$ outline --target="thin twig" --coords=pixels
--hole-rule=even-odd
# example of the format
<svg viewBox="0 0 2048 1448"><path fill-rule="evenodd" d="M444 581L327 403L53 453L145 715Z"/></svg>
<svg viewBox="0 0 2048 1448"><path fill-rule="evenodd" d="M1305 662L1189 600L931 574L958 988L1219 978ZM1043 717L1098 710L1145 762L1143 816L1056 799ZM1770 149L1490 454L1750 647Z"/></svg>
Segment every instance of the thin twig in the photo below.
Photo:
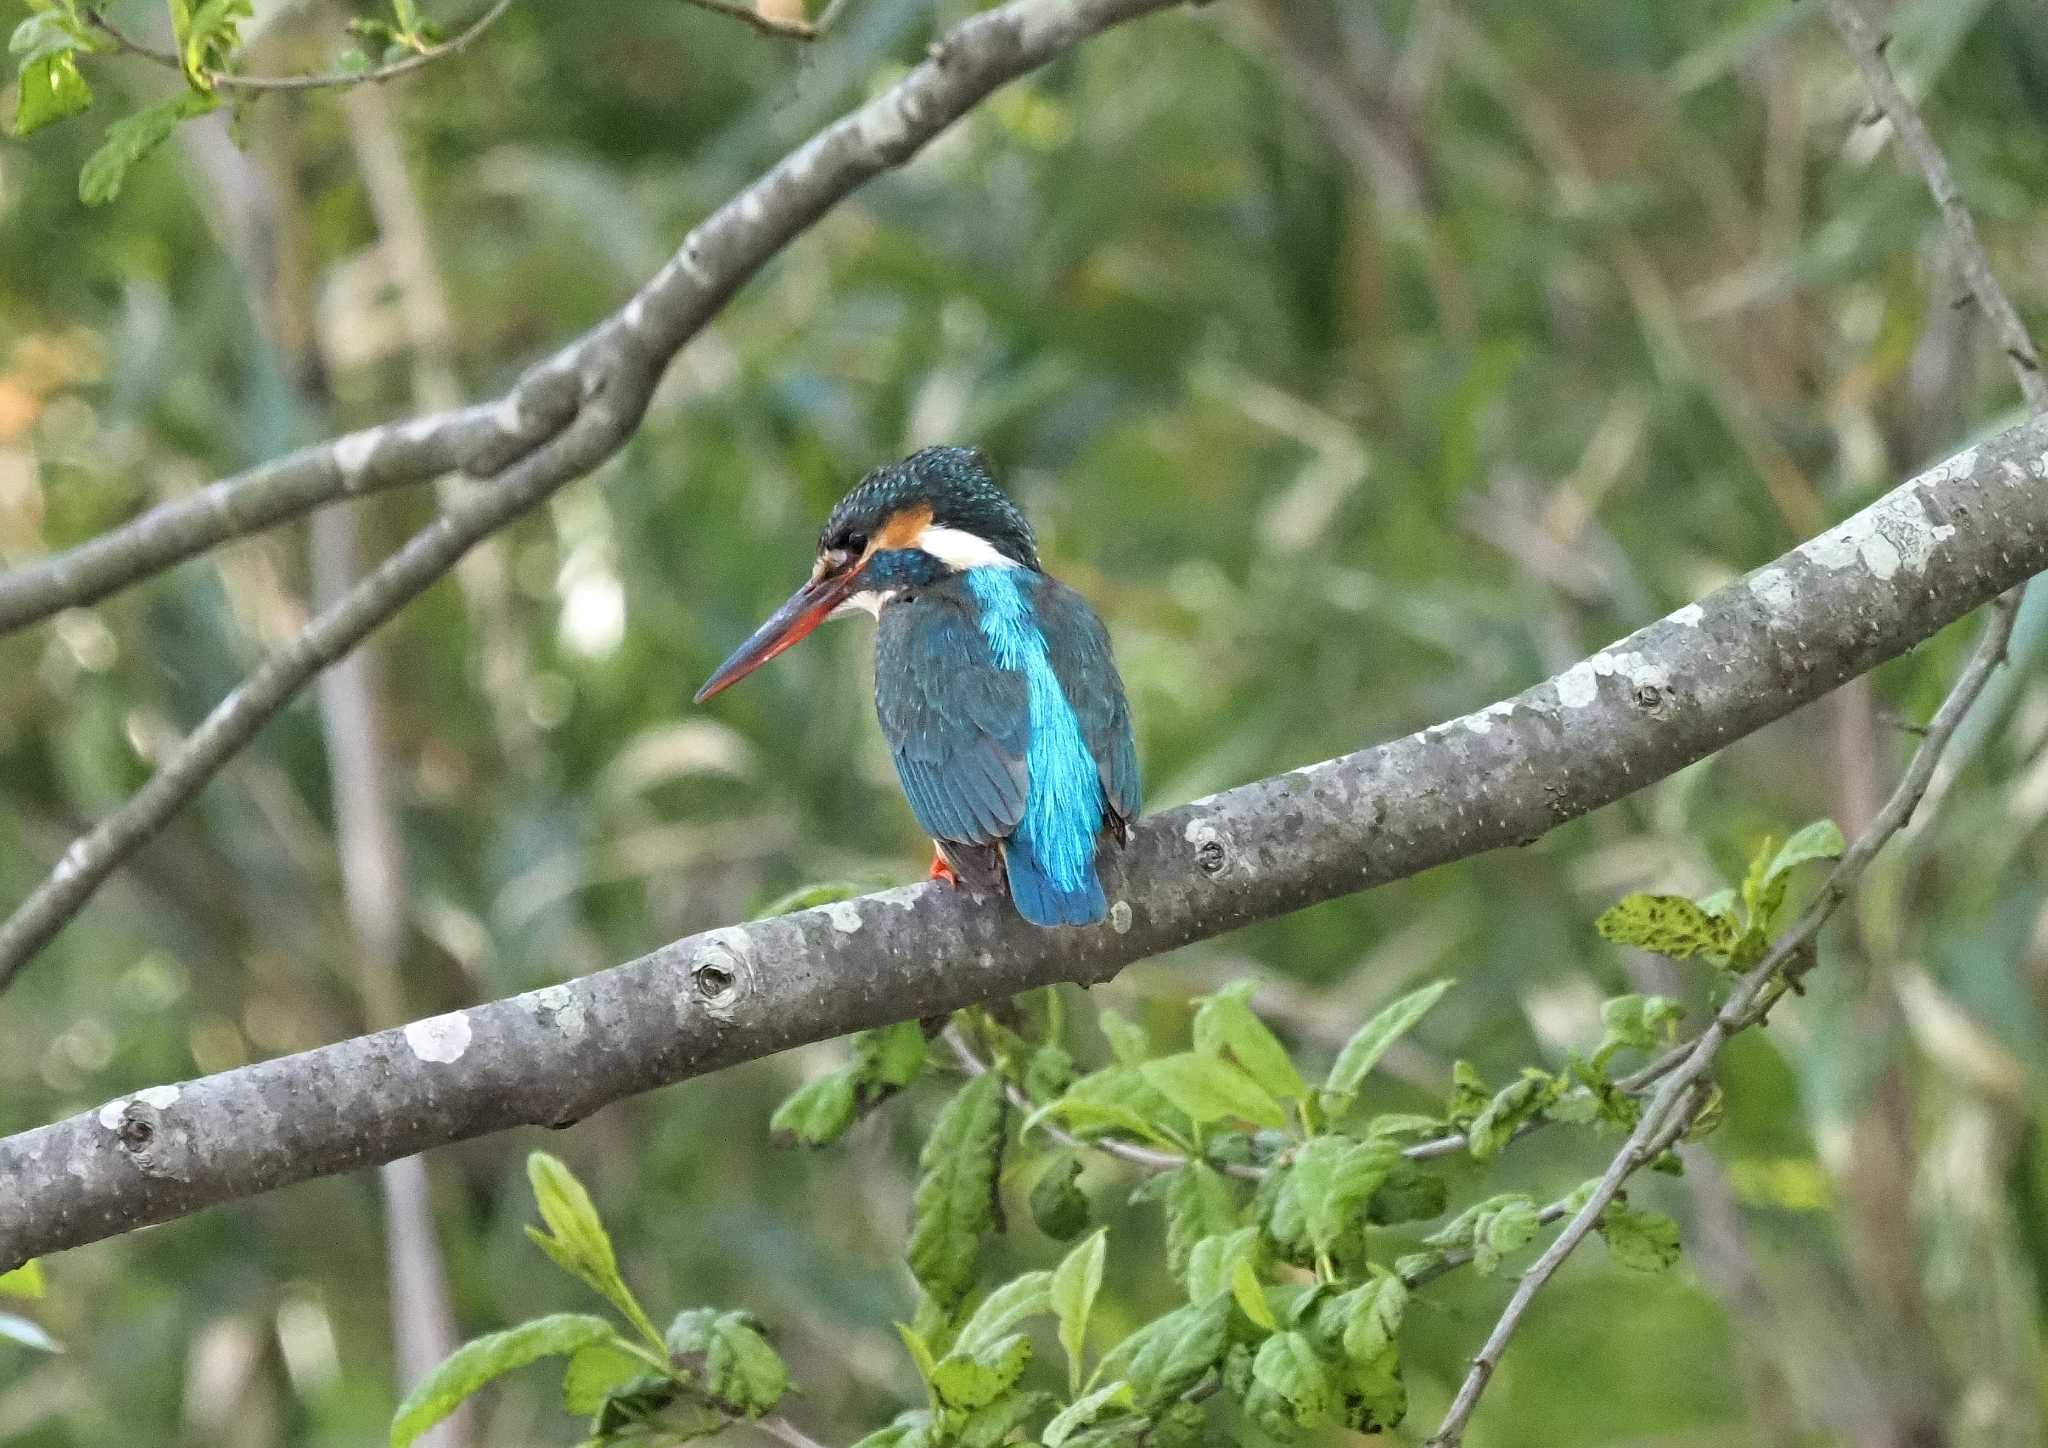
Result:
<svg viewBox="0 0 2048 1448"><path fill-rule="evenodd" d="M199 73L208 87L255 91L301 91L389 81L462 51L507 12L515 0L496 0L473 24L441 44L421 47L403 59L358 71L329 72L300 76L253 76L218 70L205 70ZM91 25L111 40L119 51L183 71L185 65L177 53L135 40L113 25L98 8L86 12ZM715 0L695 0L697 4Z"/></svg>
<svg viewBox="0 0 2048 1448"><path fill-rule="evenodd" d="M771 1414L752 1421L751 1426L793 1448L824 1448L819 1442L800 1430L785 1417L779 1414Z"/></svg>
<svg viewBox="0 0 2048 1448"><path fill-rule="evenodd" d="M1825 0L1829 18L1858 67L1876 103L1923 174L1948 232L1955 259L1973 299L1992 323L2031 412L2048 411L2048 378L2043 377L2037 350L2014 305L1996 277L1948 162L1917 110L1898 83L1885 56L1885 44L1851 0Z"/></svg>
<svg viewBox="0 0 2048 1448"><path fill-rule="evenodd" d="M1676 1141L1705 1097L1697 1088L1727 1039L1761 1021L1760 998L1811 961L1811 948L1822 927L1846 899L1875 855L1907 823L1932 777L1941 752L2003 658L2016 610L2016 593L1994 601L1985 630L1960 677L1931 722L1925 738L1895 790L1864 833L1846 851L1815 898L1752 970L1743 976L1712 1021L1666 1071L1661 1060L1637 1075L1663 1081L1585 1204L1524 1275L1469 1371L1428 1448L1455 1448L1500 1358L1535 1296L1593 1227L1630 1175Z"/></svg>

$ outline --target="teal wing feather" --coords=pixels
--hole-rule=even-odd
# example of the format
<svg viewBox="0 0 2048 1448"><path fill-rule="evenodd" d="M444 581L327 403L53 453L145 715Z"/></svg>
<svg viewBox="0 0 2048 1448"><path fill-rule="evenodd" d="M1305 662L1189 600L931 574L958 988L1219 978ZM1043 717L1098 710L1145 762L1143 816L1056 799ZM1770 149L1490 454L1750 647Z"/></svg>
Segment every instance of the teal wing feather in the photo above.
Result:
<svg viewBox="0 0 2048 1448"><path fill-rule="evenodd" d="M963 600L942 584L922 593L914 603L897 603L882 610L876 640L876 697L878 718L910 806L921 827L935 840L980 845L1000 843L1014 832L1025 811L1030 714L1027 682L1023 673L997 667Z"/></svg>
<svg viewBox="0 0 2048 1448"><path fill-rule="evenodd" d="M1037 591L1038 614L1049 643L1050 658L1098 769L1117 832L1139 815L1142 804L1142 788L1130 712L1122 679L1116 667L1106 629L1088 603L1072 589L1047 576Z"/></svg>

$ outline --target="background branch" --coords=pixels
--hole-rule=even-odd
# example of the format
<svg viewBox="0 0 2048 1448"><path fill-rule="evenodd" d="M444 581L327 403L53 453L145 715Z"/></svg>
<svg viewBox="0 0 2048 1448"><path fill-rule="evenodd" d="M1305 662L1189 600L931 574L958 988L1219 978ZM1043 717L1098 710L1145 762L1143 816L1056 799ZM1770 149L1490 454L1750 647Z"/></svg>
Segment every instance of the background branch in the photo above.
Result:
<svg viewBox="0 0 2048 1448"><path fill-rule="evenodd" d="M455 565L475 545L619 450L638 424L662 368L748 278L841 198L877 174L907 162L922 146L997 87L1111 25L1165 7L1169 0L1016 0L962 23L933 46L927 58L888 90L812 138L698 226L667 265L615 315L537 370L498 410L511 413L503 436L517 440L515 463L491 444L469 461L470 470L499 474L494 485L450 506L229 694L133 797L68 849L56 868L0 928L0 988L87 902L112 871L155 833L305 685ZM307 462L318 471L334 467L342 483L374 469L388 429L366 435L367 456L352 459L333 449ZM534 432L546 438L536 450L526 450Z"/></svg>
<svg viewBox="0 0 2048 1448"><path fill-rule="evenodd" d="M1098 982L1143 956L1473 854L1523 842L1672 773L1887 659L2048 565L2048 420L2035 420L1988 440L1905 484L1821 537L1513 698L1415 735L1244 786L1146 819L1114 866L1110 920L1089 930L1042 931L967 893L918 885L683 939L633 962L561 985L133 1097L0 1141L0 1267L216 1203L519 1124L564 1124L635 1092L864 1027L936 1014L1060 981ZM1732 1000L1659 1089L1644 1117L1661 1125L1763 982ZM1844 891L1868 859L1860 843L1836 874ZM1839 903L1832 884L1811 910ZM1953 729L1946 707L1929 736Z"/></svg>

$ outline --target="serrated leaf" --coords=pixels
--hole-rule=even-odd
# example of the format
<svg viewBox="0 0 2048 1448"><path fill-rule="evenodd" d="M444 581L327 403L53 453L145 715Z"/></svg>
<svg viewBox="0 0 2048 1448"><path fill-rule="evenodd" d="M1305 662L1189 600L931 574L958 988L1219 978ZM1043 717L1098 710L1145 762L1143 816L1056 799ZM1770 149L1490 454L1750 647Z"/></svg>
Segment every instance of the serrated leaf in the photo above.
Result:
<svg viewBox="0 0 2048 1448"><path fill-rule="evenodd" d="M1011 1389L985 1406L972 1412L958 1430L958 1448L996 1448L1052 1401L1050 1395L1040 1391Z"/></svg>
<svg viewBox="0 0 2048 1448"><path fill-rule="evenodd" d="M1367 1204L1401 1158L1399 1147L1391 1142L1366 1143L1328 1134L1311 1139L1296 1154L1293 1166L1293 1188L1311 1246L1320 1254L1329 1252L1340 1236L1364 1214Z"/></svg>
<svg viewBox="0 0 2048 1448"><path fill-rule="evenodd" d="M1185 1269L1189 1252L1199 1239L1233 1231L1238 1225L1238 1207L1230 1188L1220 1173L1199 1160L1160 1174L1135 1193L1132 1200L1157 1200L1162 1205L1166 1221L1169 1270L1179 1276Z"/></svg>
<svg viewBox="0 0 2048 1448"><path fill-rule="evenodd" d="M1395 1000L1375 1014L1347 1041L1331 1067L1324 1089L1333 1095L1348 1096L1360 1090L1366 1077L1397 1039L1413 1029L1455 983L1449 979L1428 984Z"/></svg>
<svg viewBox="0 0 2048 1448"><path fill-rule="evenodd" d="M1249 1001L1259 982L1243 979L1204 999L1194 1018L1191 1034L1198 1053L1230 1057L1271 1096L1284 1100L1305 1100L1308 1088L1283 1045L1250 1008Z"/></svg>
<svg viewBox="0 0 2048 1448"><path fill-rule="evenodd" d="M1406 1307L1408 1290L1399 1276L1377 1269L1372 1280L1337 1299L1342 1315L1343 1327L1341 1341L1347 1357L1358 1362L1368 1362L1378 1358L1393 1347Z"/></svg>
<svg viewBox="0 0 2048 1448"><path fill-rule="evenodd" d="M972 1355L1007 1337L1025 1320L1052 1311L1051 1290L1052 1274L1045 1270L1032 1270L993 1290L977 1307L960 1330L955 1342L955 1350Z"/></svg>
<svg viewBox="0 0 2048 1448"><path fill-rule="evenodd" d="M572 1354L592 1344L612 1339L615 1333L607 1320L593 1315L564 1313L547 1316L474 1340L456 1351L418 1384L396 1411L390 1431L391 1448L404 1448L451 1413L460 1403L497 1377L545 1357Z"/></svg>
<svg viewBox="0 0 2048 1448"><path fill-rule="evenodd" d="M857 1076L863 1084L873 1087L900 1088L914 1082L926 1059L928 1041L918 1021L907 1021L856 1033L853 1040Z"/></svg>
<svg viewBox="0 0 2048 1448"><path fill-rule="evenodd" d="M93 103L92 92L77 67L75 50L65 48L51 51L24 62L19 68L15 125L16 135L25 136L48 125L87 110Z"/></svg>
<svg viewBox="0 0 2048 1448"><path fill-rule="evenodd" d="M1222 1120L1241 1120L1276 1129L1286 1126L1286 1114L1278 1102L1244 1071L1214 1057L1190 1051L1146 1062L1140 1069L1146 1081L1199 1126Z"/></svg>
<svg viewBox="0 0 2048 1448"><path fill-rule="evenodd" d="M1229 1311L1221 1297L1211 1302L1185 1305L1149 1324L1142 1341L1131 1351L1124 1375L1132 1385L1139 1404L1149 1412L1181 1396L1214 1368L1228 1347Z"/></svg>
<svg viewBox="0 0 2048 1448"><path fill-rule="evenodd" d="M1143 1140L1171 1146L1171 1138L1164 1133L1158 1117L1175 1109L1147 1080L1137 1065L1116 1065L1093 1072L1073 1082L1064 1096L1033 1111L1026 1121L1025 1131L1047 1117L1059 1117L1077 1135L1087 1138L1115 1131L1127 1132Z"/></svg>
<svg viewBox="0 0 2048 1448"><path fill-rule="evenodd" d="M1523 1124L1542 1111L1562 1093L1564 1080L1539 1071L1529 1070L1521 1078L1495 1094L1467 1128L1468 1151L1475 1160L1489 1160L1508 1144Z"/></svg>
<svg viewBox="0 0 2048 1448"><path fill-rule="evenodd" d="M1508 1194L1475 1218L1471 1242L1474 1268L1480 1275L1492 1275L1505 1256L1526 1246L1534 1237L1541 1224L1539 1213L1533 1201L1520 1194Z"/></svg>
<svg viewBox="0 0 2048 1448"><path fill-rule="evenodd" d="M719 1404L751 1420L773 1410L789 1387L788 1370L779 1355L744 1313L726 1311L714 1320L706 1353L705 1386Z"/></svg>
<svg viewBox="0 0 2048 1448"><path fill-rule="evenodd" d="M816 1147L828 1144L844 1134L857 1118L856 1087L851 1071L837 1070L805 1083L779 1105L770 1119L770 1130L778 1144Z"/></svg>
<svg viewBox="0 0 2048 1448"><path fill-rule="evenodd" d="M1403 1158L1395 1164L1368 1204L1368 1220L1375 1225L1385 1226L1430 1219L1440 1215L1445 1209L1448 1199L1448 1188L1443 1178L1429 1172L1416 1163Z"/></svg>
<svg viewBox="0 0 2048 1448"><path fill-rule="evenodd" d="M914 1277L939 1306L950 1311L964 1299L977 1278L980 1239L998 1224L997 1180L1005 1141L1006 1103L999 1078L992 1071L970 1081L942 1110L920 1154L921 1179L915 1194L915 1217L907 1258Z"/></svg>
<svg viewBox="0 0 2048 1448"><path fill-rule="evenodd" d="M1196 1243L1190 1252L1184 1280L1190 1302L1203 1303L1221 1296L1229 1289L1235 1264L1242 1259L1256 1262L1258 1246L1258 1228L1244 1227L1225 1234L1204 1239Z"/></svg>
<svg viewBox="0 0 2048 1448"><path fill-rule="evenodd" d="M1231 1264L1230 1289L1232 1298L1248 1319L1260 1328L1271 1331L1277 1327L1277 1320L1255 1269L1248 1258L1240 1257Z"/></svg>
<svg viewBox="0 0 2048 1448"><path fill-rule="evenodd" d="M101 205L117 197L129 169L168 138L179 123L217 108L218 97L189 90L171 99L130 114L109 126L101 145L80 169L79 198L87 205Z"/></svg>
<svg viewBox="0 0 2048 1448"><path fill-rule="evenodd" d="M38 1324L27 1318L8 1313L0 1313L0 1341L8 1341L33 1350L51 1353L63 1352L62 1346Z"/></svg>
<svg viewBox="0 0 2048 1448"><path fill-rule="evenodd" d="M1101 1286L1106 1248L1106 1231L1101 1228L1069 1252L1055 1270L1050 1286L1050 1298L1058 1323L1058 1338L1069 1362L1069 1394L1078 1392L1083 1379L1083 1361L1087 1324Z"/></svg>
<svg viewBox="0 0 2048 1448"><path fill-rule="evenodd" d="M1272 1334L1259 1348L1251 1366L1254 1382L1265 1387L1286 1404L1293 1423L1300 1427L1314 1427L1328 1420L1332 1403L1332 1387L1329 1375L1305 1333L1291 1330Z"/></svg>
<svg viewBox="0 0 2048 1448"><path fill-rule="evenodd" d="M1677 1024L1683 1014L1683 1004L1665 996L1631 994L1615 997L1603 1002L1601 1013L1604 1035L1594 1059L1596 1064L1604 1064L1617 1049L1627 1048L1648 1051L1671 1043L1675 1038Z"/></svg>
<svg viewBox="0 0 2048 1448"><path fill-rule="evenodd" d="M1672 1219L1660 1213L1634 1210L1616 1201L1605 1210L1596 1224L1616 1263L1633 1270L1654 1272L1668 1269L1680 1256L1680 1239L1678 1227Z"/></svg>
<svg viewBox="0 0 2048 1448"><path fill-rule="evenodd" d="M1686 959L1702 951L1725 954L1735 946L1737 932L1727 919L1709 914L1693 901L1681 896L1634 893L1624 898L1599 916L1595 923L1598 934L1615 943L1637 947L1674 959Z"/></svg>
<svg viewBox="0 0 2048 1448"><path fill-rule="evenodd" d="M642 1360L607 1342L595 1342L579 1349L572 1355L564 1376L562 1391L564 1408L572 1415L588 1417L599 1413L615 1391L646 1373L648 1367Z"/></svg>
<svg viewBox="0 0 2048 1448"><path fill-rule="evenodd" d="M1076 1185L1083 1166L1077 1156L1071 1153L1061 1153L1052 1158L1034 1186L1029 1198L1031 1215L1039 1230L1056 1240L1070 1240L1086 1228L1089 1218L1089 1201Z"/></svg>
<svg viewBox="0 0 2048 1448"><path fill-rule="evenodd" d="M992 1403L1019 1380L1032 1357L1032 1347L1028 1338L1019 1332L969 1354L957 1349L935 1365L930 1382L944 1407L969 1413Z"/></svg>
<svg viewBox="0 0 2048 1448"><path fill-rule="evenodd" d="M40 1261L32 1260L6 1273L0 1273L0 1295L34 1300L42 1298L46 1290L46 1280Z"/></svg>
<svg viewBox="0 0 2048 1448"><path fill-rule="evenodd" d="M1045 1448L1060 1448L1081 1429L1092 1425L1113 1414L1130 1412L1134 1406L1134 1395L1130 1383L1119 1381L1099 1388L1072 1402L1048 1423L1041 1436Z"/></svg>

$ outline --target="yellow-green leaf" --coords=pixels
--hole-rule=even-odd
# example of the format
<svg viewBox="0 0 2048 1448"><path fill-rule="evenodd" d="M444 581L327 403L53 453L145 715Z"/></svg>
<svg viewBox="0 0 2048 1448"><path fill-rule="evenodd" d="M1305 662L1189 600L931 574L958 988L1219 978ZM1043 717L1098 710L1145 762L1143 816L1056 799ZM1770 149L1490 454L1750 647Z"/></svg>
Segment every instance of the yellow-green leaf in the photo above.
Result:
<svg viewBox="0 0 2048 1448"><path fill-rule="evenodd" d="M1106 1246L1106 1231L1100 1228L1070 1251L1055 1270L1050 1285L1050 1300L1058 1322L1058 1337L1069 1362L1069 1393L1078 1393L1083 1379L1083 1358L1087 1325L1102 1279Z"/></svg>
<svg viewBox="0 0 2048 1448"><path fill-rule="evenodd" d="M1283 1045L1250 1008L1249 1000L1259 984L1252 979L1233 983L1203 1001L1194 1018L1192 1030L1196 1051L1213 1056L1229 1056L1268 1093L1283 1100L1301 1100L1307 1096L1307 1087Z"/></svg>
<svg viewBox="0 0 2048 1448"><path fill-rule="evenodd" d="M1693 901L1680 895L1631 894L1599 916L1595 927L1604 938L1620 944L1638 947L1670 958L1684 959L1702 951L1724 954L1734 946L1737 933L1727 919L1709 914Z"/></svg>
<svg viewBox="0 0 2048 1448"><path fill-rule="evenodd" d="M1324 1089L1334 1095L1353 1095L1360 1089L1366 1077L1396 1040L1413 1028L1454 984L1442 979L1408 993L1381 1009L1349 1039L1332 1065Z"/></svg>
<svg viewBox="0 0 2048 1448"><path fill-rule="evenodd" d="M480 1337L460 1348L421 1381L398 1408L390 1428L390 1448L404 1448L451 1413L464 1400L497 1377L545 1357L572 1354L593 1344L613 1339L615 1333L607 1320L593 1315L564 1313L539 1318L508 1330Z"/></svg>
<svg viewBox="0 0 2048 1448"><path fill-rule="evenodd" d="M1189 1052L1147 1062L1140 1068L1146 1081L1199 1126L1221 1120L1239 1120L1277 1129L1286 1125L1286 1115L1279 1103L1244 1071L1215 1057Z"/></svg>

